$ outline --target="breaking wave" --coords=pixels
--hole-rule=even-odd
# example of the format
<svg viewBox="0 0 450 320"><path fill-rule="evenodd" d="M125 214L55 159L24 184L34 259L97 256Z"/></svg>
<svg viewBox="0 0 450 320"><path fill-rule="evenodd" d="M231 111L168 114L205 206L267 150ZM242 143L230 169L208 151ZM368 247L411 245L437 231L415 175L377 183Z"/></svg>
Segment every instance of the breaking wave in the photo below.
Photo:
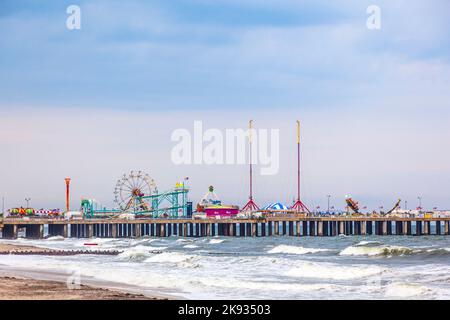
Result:
<svg viewBox="0 0 450 320"><path fill-rule="evenodd" d="M192 255L186 254L179 252L163 252L158 254L155 254L145 260L146 263L157 263L174 264L180 267L191 268L195 268L200 266L197 262L198 258Z"/></svg>
<svg viewBox="0 0 450 320"><path fill-rule="evenodd" d="M188 242L192 242L195 240L181 238L179 239L177 239L176 242L181 243Z"/></svg>
<svg viewBox="0 0 450 320"><path fill-rule="evenodd" d="M420 253L423 253L424 255L431 256L445 256L450 255L450 248L427 248L429 249L421 250L420 249Z"/></svg>
<svg viewBox="0 0 450 320"><path fill-rule="evenodd" d="M224 242L224 240L222 239L211 239L209 242L209 244L218 244Z"/></svg>
<svg viewBox="0 0 450 320"><path fill-rule="evenodd" d="M66 239L62 236L53 236L49 237L45 240L54 241L59 241L64 240Z"/></svg>
<svg viewBox="0 0 450 320"><path fill-rule="evenodd" d="M119 254L119 258L136 261L143 260L148 257L151 253L153 251L159 251L167 249L167 247L155 247L139 245L138 246L132 247L126 250Z"/></svg>
<svg viewBox="0 0 450 320"><path fill-rule="evenodd" d="M384 257L401 256L417 255L432 256L443 256L450 255L450 248L413 248L398 246L382 246L376 245L376 241L364 244L359 243L359 244L345 248L338 255L345 256L380 256Z"/></svg>
<svg viewBox="0 0 450 320"><path fill-rule="evenodd" d="M354 246L366 246L381 245L382 243L378 241L367 241L363 240L365 241L361 241Z"/></svg>
<svg viewBox="0 0 450 320"><path fill-rule="evenodd" d="M383 256L387 257L392 256L397 256L410 255L414 253L413 249L407 247L395 246L351 246L342 250L338 255L347 256Z"/></svg>
<svg viewBox="0 0 450 320"><path fill-rule="evenodd" d="M290 270L285 274L288 276L306 278L332 279L335 280L346 280L369 277L372 276L380 275L387 270L385 270L379 267L375 266L365 266L367 265L359 266L342 266L331 264L304 263Z"/></svg>
<svg viewBox="0 0 450 320"><path fill-rule="evenodd" d="M279 253L292 254L298 254L298 255L314 253L320 252L329 251L329 249L308 248L307 248L299 246L279 245L268 251L268 253L273 254Z"/></svg>
<svg viewBox="0 0 450 320"><path fill-rule="evenodd" d="M328 291L336 291L341 290L345 287L339 285L324 283L315 283L307 284L292 282L288 283L273 281L258 281L246 279L238 279L226 277L221 278L217 277L203 277L191 281L191 284L196 285L200 284L208 288L215 287L225 288L237 290L266 290L270 292L275 291L286 291L286 290L295 292Z"/></svg>
<svg viewBox="0 0 450 320"><path fill-rule="evenodd" d="M432 290L429 288L418 284L402 283L393 283L386 286L385 291L385 295L391 297L404 298L421 296L426 295L432 293Z"/></svg>
<svg viewBox="0 0 450 320"><path fill-rule="evenodd" d="M199 246L191 244L190 244L183 246L183 248L194 249L194 248L198 248Z"/></svg>

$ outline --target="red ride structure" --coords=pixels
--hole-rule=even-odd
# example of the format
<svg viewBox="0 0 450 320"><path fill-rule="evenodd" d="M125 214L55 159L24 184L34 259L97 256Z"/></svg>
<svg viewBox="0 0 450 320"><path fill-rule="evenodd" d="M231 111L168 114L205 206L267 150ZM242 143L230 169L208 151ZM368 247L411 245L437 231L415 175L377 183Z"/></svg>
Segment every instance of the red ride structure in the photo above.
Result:
<svg viewBox="0 0 450 320"><path fill-rule="evenodd" d="M70 183L71 179L70 177L66 177L65 179L66 187L66 212L69 212L70 210Z"/></svg>
<svg viewBox="0 0 450 320"><path fill-rule="evenodd" d="M291 208L292 209L298 212L305 212L309 214L311 212L301 200L300 193L300 121L297 120L297 199L296 201Z"/></svg>
<svg viewBox="0 0 450 320"><path fill-rule="evenodd" d="M256 211L260 210L258 206L253 200L253 195L252 174L253 176L252 165L252 126L253 120L250 120L249 123L249 181L249 200L246 205L242 208L242 211Z"/></svg>

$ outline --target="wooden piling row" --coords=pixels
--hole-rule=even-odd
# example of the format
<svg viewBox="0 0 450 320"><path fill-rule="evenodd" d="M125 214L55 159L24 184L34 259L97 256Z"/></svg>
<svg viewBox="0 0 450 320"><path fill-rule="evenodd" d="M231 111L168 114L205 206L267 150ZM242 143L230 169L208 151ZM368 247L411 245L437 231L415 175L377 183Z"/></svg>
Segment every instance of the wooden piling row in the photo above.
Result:
<svg viewBox="0 0 450 320"><path fill-rule="evenodd" d="M145 236L156 237L204 237L219 236L234 237L309 236L323 236L352 235L360 236L373 235L383 236L394 235L398 236L441 235L450 235L450 222L448 218L440 220L398 219L399 220L373 219L367 220L331 219L265 220L248 220L244 221L234 220L186 220L179 222L161 220L149 222L132 221L114 221L98 222L93 220L62 223L48 223L48 236L56 236L80 238L137 238ZM44 237L44 229L45 223L9 224L5 223L2 228L2 237L6 239L14 239L18 237L19 230L25 230L25 237L39 239Z"/></svg>

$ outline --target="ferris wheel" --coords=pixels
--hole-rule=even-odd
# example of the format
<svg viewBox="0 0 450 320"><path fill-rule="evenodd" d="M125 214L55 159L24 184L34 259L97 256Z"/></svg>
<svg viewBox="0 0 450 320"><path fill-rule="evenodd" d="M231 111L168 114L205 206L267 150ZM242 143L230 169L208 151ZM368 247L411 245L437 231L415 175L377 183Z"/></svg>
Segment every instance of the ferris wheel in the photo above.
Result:
<svg viewBox="0 0 450 320"><path fill-rule="evenodd" d="M115 197L115 202L121 210L126 211L138 212L141 211L151 211L151 205L142 198L157 193L157 187L155 181L146 173L142 171L132 171L129 173L124 175L117 181L114 193Z"/></svg>

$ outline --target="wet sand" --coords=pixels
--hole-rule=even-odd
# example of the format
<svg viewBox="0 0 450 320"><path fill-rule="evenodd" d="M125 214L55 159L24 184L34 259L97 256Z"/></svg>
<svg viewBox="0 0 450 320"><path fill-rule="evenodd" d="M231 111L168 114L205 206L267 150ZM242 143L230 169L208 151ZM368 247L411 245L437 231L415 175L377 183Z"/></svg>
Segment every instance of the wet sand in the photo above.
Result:
<svg viewBox="0 0 450 320"><path fill-rule="evenodd" d="M43 280L26 279L11 277L0 277L0 300L154 300L159 298L152 298L141 295L127 293L100 288L95 288L83 285L80 285L78 289L69 289L66 284L60 282Z"/></svg>
<svg viewBox="0 0 450 320"><path fill-rule="evenodd" d="M68 275L57 275L49 273L45 273L46 279L35 279L44 275L36 272L23 270L11 270L0 265L0 300L155 300L168 299L166 297L155 295L150 296L136 293L129 293L124 291L107 288L103 288L100 283L98 286L93 286L82 284L74 288L70 289L64 280ZM7 254L13 252L29 252L44 253L53 251L54 250L31 246L0 243L0 253ZM60 281L54 281L49 278L56 279Z"/></svg>
<svg viewBox="0 0 450 320"><path fill-rule="evenodd" d="M55 251L51 249L46 249L33 246L22 245L10 244L0 243L0 253L8 253L12 251L17 252L26 252L24 251L33 252L46 252Z"/></svg>

